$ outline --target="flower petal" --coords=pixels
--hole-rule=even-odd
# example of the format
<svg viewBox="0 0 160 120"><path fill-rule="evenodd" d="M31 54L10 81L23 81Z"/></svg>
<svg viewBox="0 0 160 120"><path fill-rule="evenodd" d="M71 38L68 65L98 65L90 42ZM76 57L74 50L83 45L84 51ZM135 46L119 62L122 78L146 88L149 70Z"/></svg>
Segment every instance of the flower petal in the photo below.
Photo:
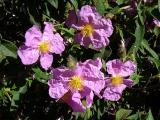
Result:
<svg viewBox="0 0 160 120"><path fill-rule="evenodd" d="M86 6L83 6L79 12L79 14L80 20L81 20L87 23L92 23L92 21L95 21L101 18L100 14L97 12L95 7L92 7L88 5L84 5Z"/></svg>
<svg viewBox="0 0 160 120"><path fill-rule="evenodd" d="M38 26L34 25L34 26L27 30L25 34L25 40L26 38L25 45L32 48L37 48L39 43L42 39L42 35L41 31L40 31Z"/></svg>
<svg viewBox="0 0 160 120"><path fill-rule="evenodd" d="M55 99L60 99L64 94L68 92L67 85L67 83L63 81L52 79L54 80L50 80L48 81L49 89L49 93L50 97L54 98Z"/></svg>
<svg viewBox="0 0 160 120"><path fill-rule="evenodd" d="M114 75L112 76L116 75L120 74L120 73L122 69L123 64L121 60L117 59L113 60L111 60L106 63L107 68L107 72L110 74Z"/></svg>
<svg viewBox="0 0 160 120"><path fill-rule="evenodd" d="M101 91L105 86L105 81L102 79L100 79L96 78L98 79L92 78L88 78L90 77L86 78L85 77L84 84L84 85L93 91L97 96L101 98L100 91L101 93Z"/></svg>
<svg viewBox="0 0 160 120"><path fill-rule="evenodd" d="M70 106L71 106L74 112L84 112L86 109L82 103L81 100L81 95L80 94L76 92L77 93L73 93L72 96L71 95L67 101L64 101Z"/></svg>
<svg viewBox="0 0 160 120"><path fill-rule="evenodd" d="M52 41L51 39L51 45L52 43L50 50L50 52L58 54L61 54L65 49L65 48L64 44L63 39L60 35L61 34L58 33L54 34Z"/></svg>
<svg viewBox="0 0 160 120"><path fill-rule="evenodd" d="M94 92L93 94L92 90L88 96L86 96L86 107L89 108L92 106L94 96Z"/></svg>
<svg viewBox="0 0 160 120"><path fill-rule="evenodd" d="M71 77L75 75L75 72L74 71L69 69L70 68L64 67L58 67L60 68L56 68L52 70L53 78L57 80L61 80L68 81Z"/></svg>
<svg viewBox="0 0 160 120"><path fill-rule="evenodd" d="M124 84L129 87L132 87L134 83L133 80L129 79L125 79L123 80L123 84Z"/></svg>
<svg viewBox="0 0 160 120"><path fill-rule="evenodd" d="M104 99L110 100L113 101L118 101L121 97L123 91L126 87L126 85L122 84L118 86L108 86L105 90L103 94Z"/></svg>
<svg viewBox="0 0 160 120"><path fill-rule="evenodd" d="M133 75L133 73L136 69L136 68L135 64L131 61L129 60L124 63L120 60L116 59L114 60L108 61L106 65L107 67L107 71L109 74L116 75L120 75L124 77L130 76L132 73Z"/></svg>
<svg viewBox="0 0 160 120"><path fill-rule="evenodd" d="M45 54L41 54L40 59L40 63L43 69L44 68L46 70L48 70L49 67L51 67L53 60L53 55L46 53Z"/></svg>
<svg viewBox="0 0 160 120"><path fill-rule="evenodd" d="M17 53L18 51L18 56L20 57L23 64L25 65L29 65L34 63L38 60L39 56L39 51L37 49L33 49L26 46L22 46L18 49Z"/></svg>
<svg viewBox="0 0 160 120"><path fill-rule="evenodd" d="M42 40L46 40L51 41L53 39L54 33L53 35L53 30L55 30L52 23L46 22L44 22L45 25L43 33L43 37Z"/></svg>
<svg viewBox="0 0 160 120"><path fill-rule="evenodd" d="M104 74L99 70L102 68L102 63L100 58L96 58L98 59L92 60L90 59L85 61L85 62L82 63L82 62L77 63L76 67L77 69L80 68L82 73L83 73L83 77L89 77L103 79L104 78Z"/></svg>
<svg viewBox="0 0 160 120"><path fill-rule="evenodd" d="M90 45L91 41L89 37L82 37L84 36L80 33L77 33L75 36L75 41L86 48Z"/></svg>

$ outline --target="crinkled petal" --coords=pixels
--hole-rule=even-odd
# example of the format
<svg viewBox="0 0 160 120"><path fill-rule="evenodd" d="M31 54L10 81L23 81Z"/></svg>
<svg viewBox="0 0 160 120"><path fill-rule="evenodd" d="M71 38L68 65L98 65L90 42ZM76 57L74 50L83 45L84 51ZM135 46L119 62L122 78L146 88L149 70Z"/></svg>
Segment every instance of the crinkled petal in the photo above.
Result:
<svg viewBox="0 0 160 120"><path fill-rule="evenodd" d="M75 10L70 10L69 13L69 15L66 21L65 22L67 26L72 27L72 25L76 24L78 20Z"/></svg>
<svg viewBox="0 0 160 120"><path fill-rule="evenodd" d="M94 26L95 30L99 30L101 34L101 36L110 37L111 36L113 32L113 28L112 23L110 19L102 18L97 21L99 22L94 22Z"/></svg>
<svg viewBox="0 0 160 120"><path fill-rule="evenodd" d="M101 18L100 14L97 12L95 7L92 7L88 5L83 6L80 10L79 13L80 20L81 20L87 23L91 23Z"/></svg>
<svg viewBox="0 0 160 120"><path fill-rule="evenodd" d="M38 60L39 56L39 51L36 49L30 48L26 46L23 46L19 48L17 52L18 52L18 56L22 59L21 60L24 65L29 65L34 63Z"/></svg>
<svg viewBox="0 0 160 120"><path fill-rule="evenodd" d="M104 74L99 70L102 68L102 63L100 58L98 58L94 60L89 59L91 60L86 60L86 61L82 63L82 62L77 63L76 68L80 68L83 74L83 77L88 77L102 79L104 78Z"/></svg>
<svg viewBox="0 0 160 120"><path fill-rule="evenodd" d="M64 102L66 102L71 108L72 106L73 111L76 112L84 112L86 109L82 103L81 100L81 95L80 94L76 92L77 93L73 93L72 96L68 97L68 100Z"/></svg>
<svg viewBox="0 0 160 120"><path fill-rule="evenodd" d="M131 75L135 72L136 68L136 66L132 61L128 60L129 61L126 61L122 67L122 70L120 74L124 77L130 76Z"/></svg>
<svg viewBox="0 0 160 120"><path fill-rule="evenodd" d="M118 101L121 97L123 91L126 87L126 85L122 84L118 86L108 86L105 90L103 94L104 99L110 100L113 101Z"/></svg>
<svg viewBox="0 0 160 120"><path fill-rule="evenodd" d="M43 37L42 40L46 40L51 41L53 39L54 33L53 32L54 28L52 23L48 22L44 22L45 25L43 33Z"/></svg>
<svg viewBox="0 0 160 120"><path fill-rule="evenodd" d="M92 36L90 36L90 37L92 44L93 48L95 49L99 49L103 47L108 45L109 43L109 41L107 37L102 35L99 30L96 30Z"/></svg>
<svg viewBox="0 0 160 120"><path fill-rule="evenodd" d="M123 84L124 84L128 87L132 87L134 83L133 80L129 79L123 79Z"/></svg>
<svg viewBox="0 0 160 120"><path fill-rule="evenodd" d="M92 90L88 96L86 96L86 107L89 108L92 106L94 96L94 92L93 94Z"/></svg>
<svg viewBox="0 0 160 120"><path fill-rule="evenodd" d="M98 79L97 77L97 79L89 77L86 77L84 81L84 86L85 86L92 90L97 96L101 98L100 91L101 93L101 91L105 86L105 81L102 79Z"/></svg>
<svg viewBox="0 0 160 120"><path fill-rule="evenodd" d="M40 63L43 69L44 68L46 70L48 70L49 67L51 67L53 60L53 55L46 53L45 54L41 54L40 59Z"/></svg>
<svg viewBox="0 0 160 120"><path fill-rule="evenodd" d="M112 76L120 74L123 64L121 60L117 59L113 60L111 60L106 63L107 69L107 71L108 73L114 75Z"/></svg>
<svg viewBox="0 0 160 120"><path fill-rule="evenodd" d="M88 37L82 37L84 36L80 33L77 33L75 36L75 41L86 48L91 44L91 39Z"/></svg>
<svg viewBox="0 0 160 120"><path fill-rule="evenodd" d="M114 60L108 61L106 65L107 67L107 71L108 73L114 75L112 76L116 75L120 75L124 77L130 76L130 75L134 73L136 69L136 65L131 61L129 60L124 63L120 60L116 59Z"/></svg>
<svg viewBox="0 0 160 120"><path fill-rule="evenodd" d="M38 48L38 45L39 43L42 39L42 35L41 31L40 31L38 26L34 25L34 26L27 30L25 34L25 40L26 38L25 44L26 46L34 48Z"/></svg>
<svg viewBox="0 0 160 120"><path fill-rule="evenodd" d="M54 34L53 39L50 40L51 44L52 44L50 50L50 52L58 54L61 54L65 49L65 48L64 44L63 39L60 35L61 34L58 33Z"/></svg>
<svg viewBox="0 0 160 120"><path fill-rule="evenodd" d="M54 79L68 81L71 77L75 75L75 71L72 70L66 67L62 66L63 67L59 67L52 70L53 77Z"/></svg>
<svg viewBox="0 0 160 120"><path fill-rule="evenodd" d="M49 89L49 93L50 97L54 98L55 99L60 99L64 94L68 92L67 82L66 84L66 82L61 80L57 80L53 79L54 80L50 80L48 81Z"/></svg>

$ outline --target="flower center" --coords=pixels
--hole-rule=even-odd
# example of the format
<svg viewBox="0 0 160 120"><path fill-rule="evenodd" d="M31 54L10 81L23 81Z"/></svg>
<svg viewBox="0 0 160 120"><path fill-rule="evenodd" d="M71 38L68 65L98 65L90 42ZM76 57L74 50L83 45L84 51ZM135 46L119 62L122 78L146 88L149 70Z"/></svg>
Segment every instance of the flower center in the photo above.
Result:
<svg viewBox="0 0 160 120"><path fill-rule="evenodd" d="M122 85L123 80L121 76L117 75L111 78L111 83L116 86L120 85L121 83Z"/></svg>
<svg viewBox="0 0 160 120"><path fill-rule="evenodd" d="M49 51L50 47L50 42L46 40L41 42L40 42L39 46L39 50L43 53L45 53Z"/></svg>
<svg viewBox="0 0 160 120"><path fill-rule="evenodd" d="M75 76L71 77L71 78L69 82L69 87L74 90L82 90L83 88L83 84L82 79L78 76Z"/></svg>
<svg viewBox="0 0 160 120"><path fill-rule="evenodd" d="M84 36L88 37L93 34L94 30L93 26L91 24L87 24L82 28L81 32Z"/></svg>

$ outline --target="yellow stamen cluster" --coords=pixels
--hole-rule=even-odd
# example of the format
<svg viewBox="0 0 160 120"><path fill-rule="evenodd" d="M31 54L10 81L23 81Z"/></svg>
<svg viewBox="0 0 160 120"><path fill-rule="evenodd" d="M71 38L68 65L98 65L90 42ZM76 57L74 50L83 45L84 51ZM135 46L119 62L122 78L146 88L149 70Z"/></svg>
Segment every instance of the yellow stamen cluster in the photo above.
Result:
<svg viewBox="0 0 160 120"><path fill-rule="evenodd" d="M113 76L111 79L111 83L116 86L117 86L123 83L123 80L121 76L119 75L115 75L117 76Z"/></svg>
<svg viewBox="0 0 160 120"><path fill-rule="evenodd" d="M50 47L50 42L46 40L41 42L40 42L39 46L39 50L43 53L45 53L49 51Z"/></svg>
<svg viewBox="0 0 160 120"><path fill-rule="evenodd" d="M94 29L92 25L91 24L87 24L82 28L81 33L84 35L82 36L88 37L92 35L94 31Z"/></svg>
<svg viewBox="0 0 160 120"><path fill-rule="evenodd" d="M82 77L77 76L73 76L73 78L72 76L69 82L69 87L73 90L82 90L83 88L83 82L81 78Z"/></svg>

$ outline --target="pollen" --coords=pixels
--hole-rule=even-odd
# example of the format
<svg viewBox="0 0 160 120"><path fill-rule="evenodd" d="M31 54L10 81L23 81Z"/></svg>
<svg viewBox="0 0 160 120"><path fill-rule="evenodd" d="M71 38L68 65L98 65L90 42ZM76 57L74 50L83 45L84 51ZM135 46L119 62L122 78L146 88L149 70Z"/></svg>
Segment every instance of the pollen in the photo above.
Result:
<svg viewBox="0 0 160 120"><path fill-rule="evenodd" d="M45 53L49 51L50 47L50 42L46 40L41 42L40 42L39 46L39 50L43 53Z"/></svg>
<svg viewBox="0 0 160 120"><path fill-rule="evenodd" d="M73 90L82 90L83 88L83 82L80 76L75 76L71 77L71 78L69 82L69 87Z"/></svg>
<svg viewBox="0 0 160 120"><path fill-rule="evenodd" d="M88 37L93 34L94 30L93 26L91 24L87 24L84 26L83 27L81 30L82 35L83 33L83 36Z"/></svg>
<svg viewBox="0 0 160 120"><path fill-rule="evenodd" d="M123 79L122 78L120 75L117 75L111 78L111 83L116 86L117 86L123 83Z"/></svg>

